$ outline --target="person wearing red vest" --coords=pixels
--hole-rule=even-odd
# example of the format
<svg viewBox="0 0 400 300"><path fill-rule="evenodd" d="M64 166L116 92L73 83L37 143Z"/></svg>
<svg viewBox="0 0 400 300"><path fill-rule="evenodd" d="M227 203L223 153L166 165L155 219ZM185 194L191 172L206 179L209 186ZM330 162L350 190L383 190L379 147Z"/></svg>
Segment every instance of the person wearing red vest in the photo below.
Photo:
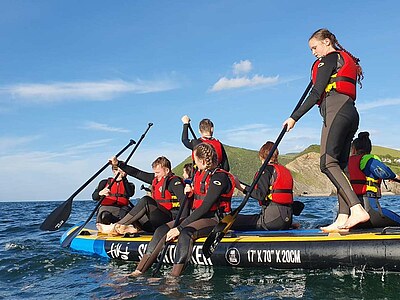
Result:
<svg viewBox="0 0 400 300"><path fill-rule="evenodd" d="M152 164L153 173L146 172L126 164L122 161L118 161L116 157L111 158L112 164L123 170L129 175L134 177L146 183L151 184L151 196L147 195L138 200L137 204L129 211L127 215L115 224L115 231L120 234L129 233L135 233L141 230L149 232L154 232L160 226L172 220L184 198L184 187L182 179L172 173L171 163L166 157L162 156L156 159ZM133 229L128 225L132 224L135 228ZM187 210L186 215L189 214Z"/></svg>
<svg viewBox="0 0 400 300"><path fill-rule="evenodd" d="M278 149L276 149L273 154L270 161L255 188L250 196L258 201L261 208L261 213L250 215L245 215L239 214L236 219L231 229L236 230L285 230L291 228L293 211L292 209L293 199L293 179L289 170L278 163ZM259 158L263 164L273 146L274 142L268 141L259 149ZM245 185L236 178L236 187L246 194L249 187Z"/></svg>
<svg viewBox="0 0 400 300"><path fill-rule="evenodd" d="M190 140L188 136L188 130L190 122L190 118L186 115L182 117L183 126L182 137L181 139L186 148L193 150L195 146L203 142L211 144L214 148L216 152L218 161L218 166L223 169L229 172L230 169L228 160L227 155L224 148L222 143L217 139L213 137L214 127L213 122L209 119L204 119L200 121L199 126L199 132L201 136L200 138ZM193 151L192 154L192 159L194 159L193 156Z"/></svg>
<svg viewBox="0 0 400 300"><path fill-rule="evenodd" d="M128 213L130 209L129 204L130 206L129 198L133 196L135 191L135 186L126 179L126 173L116 167L111 167L115 177L119 172L120 174L115 183L110 187L113 178L105 179L99 182L98 186L92 194L92 199L98 202L103 195L104 197L97 214L96 222L99 223L108 225L116 222L120 220Z"/></svg>
<svg viewBox="0 0 400 300"><path fill-rule="evenodd" d="M380 228L390 226L400 226L400 216L389 210L380 206L379 199L381 196L381 181L387 179L399 179L399 177L387 166L382 162L378 156L371 154L372 144L368 132L360 132L357 138L352 142L351 155L349 161L348 170L351 184L355 192L366 210L370 216L370 220L357 226L357 228ZM340 218L347 218L349 214L346 214ZM348 213L350 211L347 206Z"/></svg>
<svg viewBox="0 0 400 300"><path fill-rule="evenodd" d="M355 107L356 93L356 81L361 85L363 75L359 60L341 46L334 35L328 29L320 29L313 33L309 40L309 46L313 54L317 59L312 68L312 77L313 87L304 102L283 124L288 132L294 127L296 122L316 104L318 104L323 121L320 148L320 169L330 180L336 188L339 202L345 202L350 209L349 219L338 219L332 224L321 229L327 232L347 231L358 224L368 221L370 217L359 201L343 171L347 167L351 143L359 124L359 116ZM339 209L344 206L339 205Z"/></svg>
<svg viewBox="0 0 400 300"><path fill-rule="evenodd" d="M194 148L194 159L198 169L194 175L193 188L185 189L186 194L193 193L194 198L193 203L192 210L189 216L180 220L180 224L176 227L173 227L175 222L171 222L159 227L156 231L136 269L130 276L138 276L150 268L156 259L163 247L166 241L178 239L175 250L174 264L171 273L172 276L179 276L183 271L190 259L194 242L197 238L206 237L218 223L224 215L230 212L231 208L230 204L235 186L234 176L222 169L217 168L217 156L214 148L209 144L205 143L201 143Z"/></svg>

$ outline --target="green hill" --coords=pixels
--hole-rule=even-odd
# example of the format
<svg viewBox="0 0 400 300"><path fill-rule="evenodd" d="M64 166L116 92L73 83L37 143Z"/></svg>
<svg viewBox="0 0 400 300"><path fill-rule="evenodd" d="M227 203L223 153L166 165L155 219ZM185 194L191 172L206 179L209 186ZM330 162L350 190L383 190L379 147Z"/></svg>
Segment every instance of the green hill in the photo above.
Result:
<svg viewBox="0 0 400 300"><path fill-rule="evenodd" d="M260 161L258 158L258 151L224 145L229 161L231 172L239 177L244 182L250 183L260 167ZM394 159L400 159L400 151L394 149L378 146L373 146L372 153L379 156L382 159L391 159L391 162L384 162L396 173L400 173L400 164L395 162ZM314 152L319 153L320 149L320 145L313 144L308 147L299 153L293 153L281 155L279 157L279 162L284 165L286 165L301 156L307 153ZM174 173L178 175L182 175L183 164L191 162L191 158L189 155L185 160L174 168Z"/></svg>

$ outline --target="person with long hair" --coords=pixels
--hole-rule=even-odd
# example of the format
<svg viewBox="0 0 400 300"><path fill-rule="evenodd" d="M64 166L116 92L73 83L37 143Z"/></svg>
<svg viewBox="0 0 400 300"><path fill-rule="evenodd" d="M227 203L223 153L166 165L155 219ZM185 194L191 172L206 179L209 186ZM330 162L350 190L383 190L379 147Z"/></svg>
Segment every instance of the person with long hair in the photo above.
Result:
<svg viewBox="0 0 400 300"><path fill-rule="evenodd" d="M185 189L186 195L193 193L193 201L190 215L186 218L179 219L179 225L174 228L175 220L159 227L155 232L143 256L131 276L139 276L151 267L155 260L167 241L177 240L173 267L171 273L172 276L180 276L190 259L195 239L202 237L206 237L224 216L231 212L231 200L235 186L234 176L224 170L217 167L218 164L217 157L214 147L206 143L202 143L194 147L194 160L198 168L194 175L192 188Z"/></svg>
<svg viewBox="0 0 400 300"><path fill-rule="evenodd" d="M271 159L254 190L251 192L251 197L258 200L261 210L258 214L239 214L236 219L231 229L236 230L285 230L291 228L293 211L292 209L293 199L293 179L289 170L278 162L279 153L277 148L272 155ZM273 142L269 141L262 145L258 153L261 163L263 164L274 144ZM244 193L247 193L249 187L241 183L236 177L236 187Z"/></svg>
<svg viewBox="0 0 400 300"><path fill-rule="evenodd" d="M358 128L359 122L359 116L355 106L357 81L360 85L364 75L358 59L354 56L339 43L335 35L328 30L323 28L313 33L309 39L308 43L313 55L317 58L312 67L312 76L313 87L303 104L283 123L287 131L291 130L299 119L311 109L314 105L318 103L323 122L320 146L320 169L330 180L336 188L339 202L339 217L344 207L350 207L350 214L348 218L337 218L334 223L321 229L327 232L346 231L358 224L368 221L370 217L361 204L357 196L354 192L346 176L343 172L347 165L352 140Z"/></svg>
<svg viewBox="0 0 400 300"><path fill-rule="evenodd" d="M371 154L372 149L372 145L368 132L360 132L357 138L353 141L351 149L351 155L349 160L348 169L351 184L356 194L366 210L370 215L370 220L356 226L363 228L380 228L390 226L400 226L400 216L389 210L380 206L379 200L381 197L381 184L382 180L391 179L399 179L399 176L394 173L388 166L384 164L378 156ZM348 213L339 217L343 219L348 218L349 210L347 207ZM343 215L343 208L341 212Z"/></svg>

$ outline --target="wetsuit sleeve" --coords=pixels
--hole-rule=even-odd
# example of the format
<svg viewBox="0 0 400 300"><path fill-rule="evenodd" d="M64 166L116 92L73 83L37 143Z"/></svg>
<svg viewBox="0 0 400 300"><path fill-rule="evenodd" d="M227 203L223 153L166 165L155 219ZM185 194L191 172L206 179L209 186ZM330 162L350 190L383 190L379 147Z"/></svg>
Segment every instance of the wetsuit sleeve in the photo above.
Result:
<svg viewBox="0 0 400 300"><path fill-rule="evenodd" d="M176 196L179 201L179 202L181 205L185 197L184 190L184 185L181 180L180 178L176 177L170 180L168 184L168 188L167 188L172 194Z"/></svg>
<svg viewBox="0 0 400 300"><path fill-rule="evenodd" d="M230 168L228 158L224 148L222 144L221 143L222 153L222 164L221 168L229 172L230 170Z"/></svg>
<svg viewBox="0 0 400 300"><path fill-rule="evenodd" d="M179 202L180 206L185 205L185 201L184 184L183 184L181 179L177 177L174 178L169 181L168 185L168 189L172 194L176 196ZM184 218L188 216L189 215L190 205L186 204L182 213L182 217Z"/></svg>
<svg viewBox="0 0 400 300"><path fill-rule="evenodd" d="M135 192L135 185L127 180L124 176L122 180L123 182L126 194L128 197L129 198L133 196Z"/></svg>
<svg viewBox="0 0 400 300"><path fill-rule="evenodd" d="M296 122L313 107L319 100L323 94L326 87L329 83L331 75L335 73L337 69L338 53L334 52L322 58L319 64L316 81L311 91L299 109L294 112L291 116Z"/></svg>
<svg viewBox="0 0 400 300"><path fill-rule="evenodd" d="M206 195L203 201L201 206L195 209L178 227L179 231L186 226L191 223L202 218L204 214L209 212L213 204L217 202L220 196L221 195L227 193L231 187L231 183L228 177L225 173L215 173L210 179L210 184Z"/></svg>
<svg viewBox="0 0 400 300"><path fill-rule="evenodd" d="M129 175L138 179L146 183L151 184L154 177L154 173L149 173L141 170L129 165L126 165L123 161L119 161L118 163L118 167L120 168Z"/></svg>
<svg viewBox="0 0 400 300"><path fill-rule="evenodd" d="M260 201L265 200L268 195L270 190L270 186L272 183L273 178L272 176L274 169L272 166L267 166L267 167L263 175L261 176L259 181L256 187L252 192L250 196L255 199ZM245 188L246 192L246 194L249 189L249 187Z"/></svg>
<svg viewBox="0 0 400 300"><path fill-rule="evenodd" d="M188 136L188 132L189 124L183 124L183 128L181 140L185 147L191 150L193 150L194 147L193 140L190 140Z"/></svg>
<svg viewBox="0 0 400 300"><path fill-rule="evenodd" d="M108 179L104 179L99 182L98 186L94 191L92 194L92 199L96 201L99 201L101 196L100 197L99 192L105 188L107 184Z"/></svg>
<svg viewBox="0 0 400 300"><path fill-rule="evenodd" d="M371 177L375 179L392 179L396 177L396 175L390 168L380 161L376 159L372 158L370 159L369 159L363 171L366 176Z"/></svg>

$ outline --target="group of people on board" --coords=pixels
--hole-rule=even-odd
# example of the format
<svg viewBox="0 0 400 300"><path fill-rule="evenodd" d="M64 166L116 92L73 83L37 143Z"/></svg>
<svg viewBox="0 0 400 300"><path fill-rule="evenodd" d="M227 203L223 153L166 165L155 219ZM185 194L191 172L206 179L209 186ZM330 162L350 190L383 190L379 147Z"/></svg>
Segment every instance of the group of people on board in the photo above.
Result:
<svg viewBox="0 0 400 300"><path fill-rule="evenodd" d="M274 143L269 141L261 146L258 155L262 164L271 157L253 190L231 173L227 156L223 144L213 136L214 126L210 119L203 119L199 125L200 138L196 138L190 124L190 118L186 115L182 117L183 124L182 143L191 150L193 163L184 165L183 178L172 173L171 162L164 156L158 157L152 164L153 173L140 170L121 161L114 157L110 159L113 172L120 174L115 184L110 186L111 179L102 180L93 194L93 200L103 199L97 217L97 224L99 231L111 234L134 234L141 231L152 232L153 236L144 254L132 276L138 276L147 270L156 259L166 242L177 239L175 258L171 274L179 277L189 261L194 242L198 238L207 236L223 217L232 212L231 201L235 188L257 200L260 206L260 212L252 215L239 214L231 229L238 230L286 230L292 228L293 214L297 215L293 195L293 178L289 170L278 162L278 149L269 155ZM345 232L352 228L367 227L400 226L400 217L389 210L380 207L378 200L381 196L380 184L383 179L400 179L376 156L371 154L372 147L368 132L360 132L357 138L353 140L359 124L359 116L354 104L356 97L356 82L360 83L363 75L359 60L341 46L334 35L326 29L319 29L309 38L309 46L313 54L317 59L312 66L312 79L313 87L304 102L283 124L287 131L291 130L299 119L317 104L323 119L320 154L320 169L330 180L337 189L339 208L336 220L331 224L320 229L326 232ZM128 200L134 193L134 185L126 180L126 174L151 185L150 194L140 198L134 207ZM182 210L179 221L174 222L179 210ZM189 130L192 130L193 139L189 139ZM348 176L344 173L348 167Z"/></svg>

